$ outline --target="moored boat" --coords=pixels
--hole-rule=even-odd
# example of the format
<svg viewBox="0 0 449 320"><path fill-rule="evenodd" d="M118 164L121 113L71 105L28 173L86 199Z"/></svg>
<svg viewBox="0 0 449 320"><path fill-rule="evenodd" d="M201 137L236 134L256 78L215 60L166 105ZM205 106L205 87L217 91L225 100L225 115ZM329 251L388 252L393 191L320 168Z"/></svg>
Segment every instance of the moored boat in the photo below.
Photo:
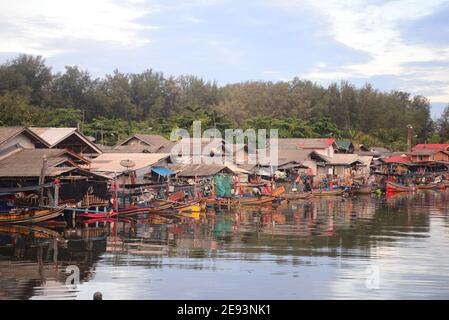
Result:
<svg viewBox="0 0 449 320"><path fill-rule="evenodd" d="M250 197L246 198L244 197L234 200L233 203L235 205L253 205L260 204L271 203L277 200L278 198L274 196L270 196L262 195L264 196L256 197Z"/></svg>
<svg viewBox="0 0 449 320"><path fill-rule="evenodd" d="M326 190L318 189L314 189L316 190L312 190L312 195L316 197L335 196L339 196L343 195L345 190L343 189Z"/></svg>
<svg viewBox="0 0 449 320"><path fill-rule="evenodd" d="M386 184L386 188L387 192L412 192L416 190L416 187L414 186L408 186L404 185L389 181L387 181Z"/></svg>
<svg viewBox="0 0 449 320"><path fill-rule="evenodd" d="M302 192L304 193L285 193L280 196L281 199L288 200L299 200L308 199L312 197L313 197L312 193L306 192Z"/></svg>
<svg viewBox="0 0 449 320"><path fill-rule="evenodd" d="M0 215L0 224L31 224L45 221L53 219L61 215L66 207L60 207L58 208L26 211L19 213L9 213Z"/></svg>
<svg viewBox="0 0 449 320"><path fill-rule="evenodd" d="M420 190L430 190L437 189L439 188L439 184L435 183L430 183L432 184L420 184L416 185L416 188Z"/></svg>
<svg viewBox="0 0 449 320"><path fill-rule="evenodd" d="M359 186L361 187L357 187L351 190L354 195L367 195L372 193L372 187L370 186Z"/></svg>

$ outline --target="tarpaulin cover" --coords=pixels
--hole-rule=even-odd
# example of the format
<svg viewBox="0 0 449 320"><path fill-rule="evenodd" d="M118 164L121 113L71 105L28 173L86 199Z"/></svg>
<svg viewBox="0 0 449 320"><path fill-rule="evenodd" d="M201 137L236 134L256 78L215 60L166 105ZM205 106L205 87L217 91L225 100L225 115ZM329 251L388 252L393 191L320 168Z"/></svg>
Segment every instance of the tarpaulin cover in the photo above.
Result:
<svg viewBox="0 0 449 320"><path fill-rule="evenodd" d="M216 191L216 195L220 197L230 197L232 194L232 183L231 176L227 175L215 175L213 179L214 181Z"/></svg>
<svg viewBox="0 0 449 320"><path fill-rule="evenodd" d="M165 176L172 175L175 173L169 169L162 167L155 167L151 169L153 170L152 171L156 173L161 176Z"/></svg>

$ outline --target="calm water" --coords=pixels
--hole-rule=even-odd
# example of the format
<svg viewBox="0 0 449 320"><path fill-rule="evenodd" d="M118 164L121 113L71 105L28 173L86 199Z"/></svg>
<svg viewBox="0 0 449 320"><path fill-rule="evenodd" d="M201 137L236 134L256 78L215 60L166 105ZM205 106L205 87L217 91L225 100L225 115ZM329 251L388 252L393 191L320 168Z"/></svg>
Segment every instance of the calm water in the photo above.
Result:
<svg viewBox="0 0 449 320"><path fill-rule="evenodd" d="M0 226L0 299L91 299L94 292L101 291L105 299L340 299L410 299L449 299L449 194L430 191L390 198L365 196L351 199L335 198L292 203L258 208L247 208L230 212L209 211L198 219L143 218L131 223L126 222L79 225L75 228L55 229L21 227L15 228ZM80 271L80 285L66 287L67 270L76 265Z"/></svg>

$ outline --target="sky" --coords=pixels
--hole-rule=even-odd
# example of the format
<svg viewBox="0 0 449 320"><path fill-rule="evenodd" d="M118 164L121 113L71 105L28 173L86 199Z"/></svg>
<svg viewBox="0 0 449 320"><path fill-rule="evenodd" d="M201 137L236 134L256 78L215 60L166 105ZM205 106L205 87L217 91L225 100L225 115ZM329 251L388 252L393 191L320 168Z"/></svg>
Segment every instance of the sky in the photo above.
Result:
<svg viewBox="0 0 449 320"><path fill-rule="evenodd" d="M381 91L400 90L429 97L432 107L432 114L435 118L449 102L449 0L244 0L78 0L74 1L48 0L0 0L0 62L13 58L19 53L42 55L55 72L63 71L65 65L77 65L99 78L117 69L123 72L141 72L150 68L168 75L192 74L223 84L252 80L289 80L295 77L314 81L323 85L346 80L360 87L369 82Z"/></svg>

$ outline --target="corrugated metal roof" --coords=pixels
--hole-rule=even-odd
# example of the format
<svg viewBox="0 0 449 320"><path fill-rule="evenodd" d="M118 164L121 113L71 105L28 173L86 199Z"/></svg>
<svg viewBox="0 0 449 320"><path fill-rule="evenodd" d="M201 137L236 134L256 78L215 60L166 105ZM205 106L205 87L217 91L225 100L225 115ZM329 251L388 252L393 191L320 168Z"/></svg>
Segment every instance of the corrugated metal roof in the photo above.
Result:
<svg viewBox="0 0 449 320"><path fill-rule="evenodd" d="M178 177L201 177L212 176L222 172L234 173L231 169L224 165L212 164L207 165L203 164L190 164L183 166L179 173L178 172Z"/></svg>
<svg viewBox="0 0 449 320"><path fill-rule="evenodd" d="M31 130L38 135L52 146L71 134L78 129L74 128L66 128L44 127L30 127L30 131Z"/></svg>
<svg viewBox="0 0 449 320"><path fill-rule="evenodd" d="M39 177L42 168L43 160L42 161L44 154L47 158L47 166L48 166L46 174L48 176L57 176L63 173L76 169L76 166L70 166L69 157L64 155L65 150L55 149L27 149L14 153L0 161L0 177ZM63 167L55 167L56 165L60 165L62 164L66 165Z"/></svg>
<svg viewBox="0 0 449 320"><path fill-rule="evenodd" d="M29 129L36 134L49 145L50 148L55 146L69 137L75 135L80 139L93 150L97 153L102 153L101 149L97 145L92 142L75 128L67 128L45 127L30 127Z"/></svg>
<svg viewBox="0 0 449 320"><path fill-rule="evenodd" d="M349 165L358 161L361 162L362 162L357 154L333 154L335 155L331 158L328 158L331 165Z"/></svg>
<svg viewBox="0 0 449 320"><path fill-rule="evenodd" d="M420 150L424 149L428 149L439 150L446 149L446 151L449 147L449 144L418 144L412 148L412 151Z"/></svg>
<svg viewBox="0 0 449 320"><path fill-rule="evenodd" d="M124 160L131 160L136 165L129 169L136 170L151 166L155 164L164 159L168 158L171 154L163 153L104 153L97 157L98 158L93 159L90 167L92 171L101 172L116 172L118 173L127 171L127 168L124 167L119 163Z"/></svg>

